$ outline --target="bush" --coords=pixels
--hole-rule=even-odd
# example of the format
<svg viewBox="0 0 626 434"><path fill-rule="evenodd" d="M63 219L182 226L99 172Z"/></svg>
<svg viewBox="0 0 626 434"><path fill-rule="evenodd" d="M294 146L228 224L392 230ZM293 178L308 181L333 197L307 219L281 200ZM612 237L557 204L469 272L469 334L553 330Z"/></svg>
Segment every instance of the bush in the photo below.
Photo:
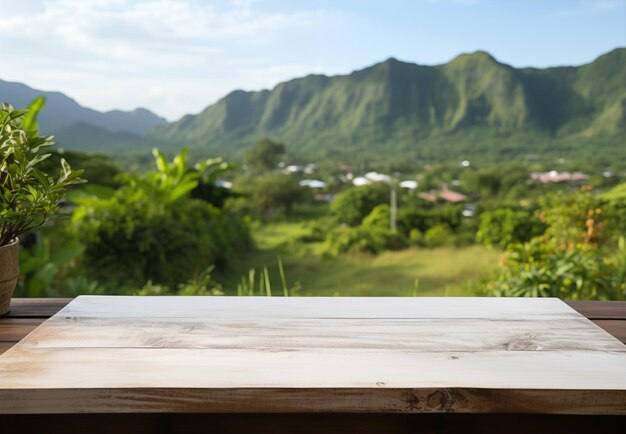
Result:
<svg viewBox="0 0 626 434"><path fill-rule="evenodd" d="M87 277L98 281L112 290L123 291L127 288L140 287L148 280L158 285L173 287L198 275L210 265L214 264L221 268L226 267L240 251L247 249L252 244L248 229L242 221L217 209L204 201L190 198L189 194L197 184L195 174L184 170L184 153L175 158L171 166L162 160L158 163L159 171L140 178L126 177L125 185L108 198L86 197L77 199L80 204L73 213L73 229L77 238L86 245L82 263Z"/></svg>
<svg viewBox="0 0 626 434"><path fill-rule="evenodd" d="M547 226L527 210L516 210L505 208L492 211L485 212L480 215L480 225L476 235L477 240L488 246L498 246L504 248L510 244L527 242L532 238L543 233Z"/></svg>
<svg viewBox="0 0 626 434"><path fill-rule="evenodd" d="M409 231L409 244L413 246L421 246L423 243L423 234L417 229L414 228Z"/></svg>
<svg viewBox="0 0 626 434"><path fill-rule="evenodd" d="M491 294L506 296L546 296L570 299L622 299L626 297L626 243L615 220L620 215L616 207L584 191L572 194L559 194L548 196L541 201L542 206L540 217L546 225L545 232L525 243L509 244L504 256L501 269L487 286Z"/></svg>
<svg viewBox="0 0 626 434"><path fill-rule="evenodd" d="M450 229L447 225L441 224L437 224L428 229L425 233L423 239L424 245L431 248L440 246L448 244L452 241L452 233Z"/></svg>
<svg viewBox="0 0 626 434"><path fill-rule="evenodd" d="M378 205L388 203L390 198L390 189L387 184L379 183L372 184L359 187L353 187L343 192L338 194L330 205L330 214L340 223L352 226L358 226L369 213Z"/></svg>
<svg viewBox="0 0 626 434"><path fill-rule="evenodd" d="M626 292L626 283L623 279L625 270L623 266L626 250L619 256L603 257L592 249L560 250L555 251L540 238L535 238L528 243L511 245L505 255L499 278L489 283L487 287L491 294L496 296L555 297L566 299L623 299Z"/></svg>
<svg viewBox="0 0 626 434"><path fill-rule="evenodd" d="M366 252L376 254L386 249L398 249L406 247L407 243L405 237L401 234L391 232L387 229L383 229L375 227L342 227L329 233L327 239L327 252L333 255L349 252Z"/></svg>
<svg viewBox="0 0 626 434"><path fill-rule="evenodd" d="M433 226L442 224L453 230L459 227L462 223L462 206L453 204L447 204L439 206L433 206L429 204L412 204L399 209L398 216L398 228L404 233L408 234L411 229L417 229L423 233Z"/></svg>
<svg viewBox="0 0 626 434"><path fill-rule="evenodd" d="M271 216L277 212L281 212L287 215L291 214L293 207L297 204L308 202L312 200L311 189L299 185L297 179L292 176L284 174L267 174L252 178L243 178L238 181L243 184L240 190L243 196L230 202L230 208L240 213L262 216Z"/></svg>
<svg viewBox="0 0 626 434"><path fill-rule="evenodd" d="M390 206L386 204L377 205L363 220L362 226L367 227L373 228L388 229L390 228Z"/></svg>

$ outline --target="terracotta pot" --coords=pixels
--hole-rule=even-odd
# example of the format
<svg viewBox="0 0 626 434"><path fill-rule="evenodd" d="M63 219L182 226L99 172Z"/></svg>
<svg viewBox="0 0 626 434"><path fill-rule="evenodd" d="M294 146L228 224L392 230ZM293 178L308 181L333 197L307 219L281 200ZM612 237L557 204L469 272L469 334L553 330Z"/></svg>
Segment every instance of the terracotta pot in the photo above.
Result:
<svg viewBox="0 0 626 434"><path fill-rule="evenodd" d="M9 244L0 247L0 315L3 315L9 312L11 299L16 285L19 274L19 241L17 238Z"/></svg>

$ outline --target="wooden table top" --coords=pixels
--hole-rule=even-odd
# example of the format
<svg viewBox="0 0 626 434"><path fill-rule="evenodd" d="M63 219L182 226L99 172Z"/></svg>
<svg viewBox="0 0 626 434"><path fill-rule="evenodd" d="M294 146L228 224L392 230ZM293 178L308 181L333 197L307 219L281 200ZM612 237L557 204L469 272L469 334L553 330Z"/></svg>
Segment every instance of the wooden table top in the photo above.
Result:
<svg viewBox="0 0 626 434"><path fill-rule="evenodd" d="M0 357L0 413L197 412L373 412L382 413L469 412L626 414L626 346L558 299L454 298L151 297L80 296Z"/></svg>

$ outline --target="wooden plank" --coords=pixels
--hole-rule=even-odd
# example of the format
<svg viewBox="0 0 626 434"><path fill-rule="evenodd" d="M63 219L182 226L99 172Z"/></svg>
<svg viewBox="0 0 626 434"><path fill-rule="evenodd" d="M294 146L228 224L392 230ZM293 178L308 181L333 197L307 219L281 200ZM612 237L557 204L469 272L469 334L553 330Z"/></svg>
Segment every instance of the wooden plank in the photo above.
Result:
<svg viewBox="0 0 626 434"><path fill-rule="evenodd" d="M42 323L46 319L36 318L12 318L0 320L0 342L16 342L22 339Z"/></svg>
<svg viewBox="0 0 626 434"><path fill-rule="evenodd" d="M57 314L67 317L142 318L238 318L252 321L259 318L289 319L300 318L331 319L335 318L354 319L408 318L419 319L494 319L511 320L581 318L578 313L556 298L536 298L418 297L405 298L397 297L201 297L184 297L80 296Z"/></svg>
<svg viewBox="0 0 626 434"><path fill-rule="evenodd" d="M5 352L9 349L14 346L16 342L0 342L0 354L4 353Z"/></svg>
<svg viewBox="0 0 626 434"><path fill-rule="evenodd" d="M253 349L269 351L309 349L394 349L439 352L470 351L607 351L626 352L626 347L599 327L591 328L588 320L582 317L570 318L556 322L551 319L541 319L533 321L490 319L491 332L476 339L476 333L483 329L485 320L479 319L364 319L329 319L322 321L314 319L265 319L245 320L209 318L143 318L68 317L60 316L48 320L45 328L41 328L24 339L19 345L31 348L90 348L96 341L99 348L160 348ZM581 336L585 336L590 342L581 341Z"/></svg>
<svg viewBox="0 0 626 434"><path fill-rule="evenodd" d="M595 323L613 336L620 340L622 342L626 344L626 320L595 320L594 323Z"/></svg>
<svg viewBox="0 0 626 434"><path fill-rule="evenodd" d="M552 389L573 390L577 389L622 390L626 393L626 355L622 352L562 351L429 352L405 350L317 349L287 350L194 349L102 348L27 348L17 344L0 358L0 386L4 389L106 388L197 387L210 389L231 388L413 388L464 387L473 388Z"/></svg>
<svg viewBox="0 0 626 434"><path fill-rule="evenodd" d="M571 307L586 317L593 320L596 319L621 319L626 320L626 301L577 301L569 300L565 302Z"/></svg>
<svg viewBox="0 0 626 434"><path fill-rule="evenodd" d="M0 389L0 414L141 413L356 413L364 414L377 413L395 414L462 413L584 414L626 415L626 397L622 390L590 391L572 390L565 394L552 390L505 389L493 390L464 388L430 389L426 388L408 389L337 388L333 389L252 388L240 389L226 388L209 390L198 387L194 388L52 389L32 389L26 393L16 394Z"/></svg>
<svg viewBox="0 0 626 434"><path fill-rule="evenodd" d="M79 297L19 344L0 357L0 413L129 412L497 412L600 414L626 414L626 346L556 299L427 298L349 298L125 297Z"/></svg>
<svg viewBox="0 0 626 434"><path fill-rule="evenodd" d="M73 299L67 298L13 298L11 302L11 310L6 316L0 316L0 321L8 317L11 318L23 318L27 317L32 318L47 318L55 314L69 303Z"/></svg>

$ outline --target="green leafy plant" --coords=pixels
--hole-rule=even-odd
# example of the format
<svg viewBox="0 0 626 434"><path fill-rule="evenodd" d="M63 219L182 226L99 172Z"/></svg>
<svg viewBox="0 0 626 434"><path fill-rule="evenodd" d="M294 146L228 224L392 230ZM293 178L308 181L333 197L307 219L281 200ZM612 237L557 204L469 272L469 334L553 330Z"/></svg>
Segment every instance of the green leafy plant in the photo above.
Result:
<svg viewBox="0 0 626 434"><path fill-rule="evenodd" d="M64 196L66 189L69 185L85 182L80 178L83 170L72 170L64 159L60 159L61 171L59 177L55 180L39 169L37 165L50 156L41 150L54 144L52 137L39 135L36 116L43 106L45 99L39 98L33 102L28 110L14 110L12 106L5 104L0 108L0 245L6 245L18 236L44 223L58 211L60 201Z"/></svg>
<svg viewBox="0 0 626 434"><path fill-rule="evenodd" d="M237 296L272 296L271 280L268 268L265 265L262 270L258 273L254 268L250 269L247 275L242 276L240 282L237 286ZM286 297L291 296L297 296L301 287L299 282L295 282L295 284L290 287L288 286L283 264L281 259L277 258L277 265L281 283L282 295Z"/></svg>
<svg viewBox="0 0 626 434"><path fill-rule="evenodd" d="M24 248L20 249L20 278L17 288L17 294L21 296L34 297L68 295L78 295L72 291L65 292L69 289L66 285L68 281L63 282L63 288L58 284L72 264L84 251L84 247L75 241L68 242L55 249L51 249L50 240L46 237L42 237L40 241L30 249Z"/></svg>
<svg viewBox="0 0 626 434"><path fill-rule="evenodd" d="M121 181L125 184L109 197L87 196L74 198L80 204L74 211L72 229L75 235L86 247L81 263L85 276L119 292L144 285L146 281L173 288L178 284L200 274L208 264L213 264L220 270L228 266L240 252L247 250L252 245L247 227L241 220L218 209L203 200L193 199L190 194L207 168L221 165L221 161L210 160L193 168L187 166L187 151L182 151L169 162L159 151L155 150L156 170L140 176L125 175Z"/></svg>
<svg viewBox="0 0 626 434"><path fill-rule="evenodd" d="M626 243L616 222L621 218L614 206L586 191L574 193L561 193L547 196L541 200L540 220L547 226L543 234L533 237L527 242L509 244L503 256L501 267L494 279L486 284L488 292L496 296L555 297L566 299L624 299L626 295L626 284L624 278L626 271Z"/></svg>

